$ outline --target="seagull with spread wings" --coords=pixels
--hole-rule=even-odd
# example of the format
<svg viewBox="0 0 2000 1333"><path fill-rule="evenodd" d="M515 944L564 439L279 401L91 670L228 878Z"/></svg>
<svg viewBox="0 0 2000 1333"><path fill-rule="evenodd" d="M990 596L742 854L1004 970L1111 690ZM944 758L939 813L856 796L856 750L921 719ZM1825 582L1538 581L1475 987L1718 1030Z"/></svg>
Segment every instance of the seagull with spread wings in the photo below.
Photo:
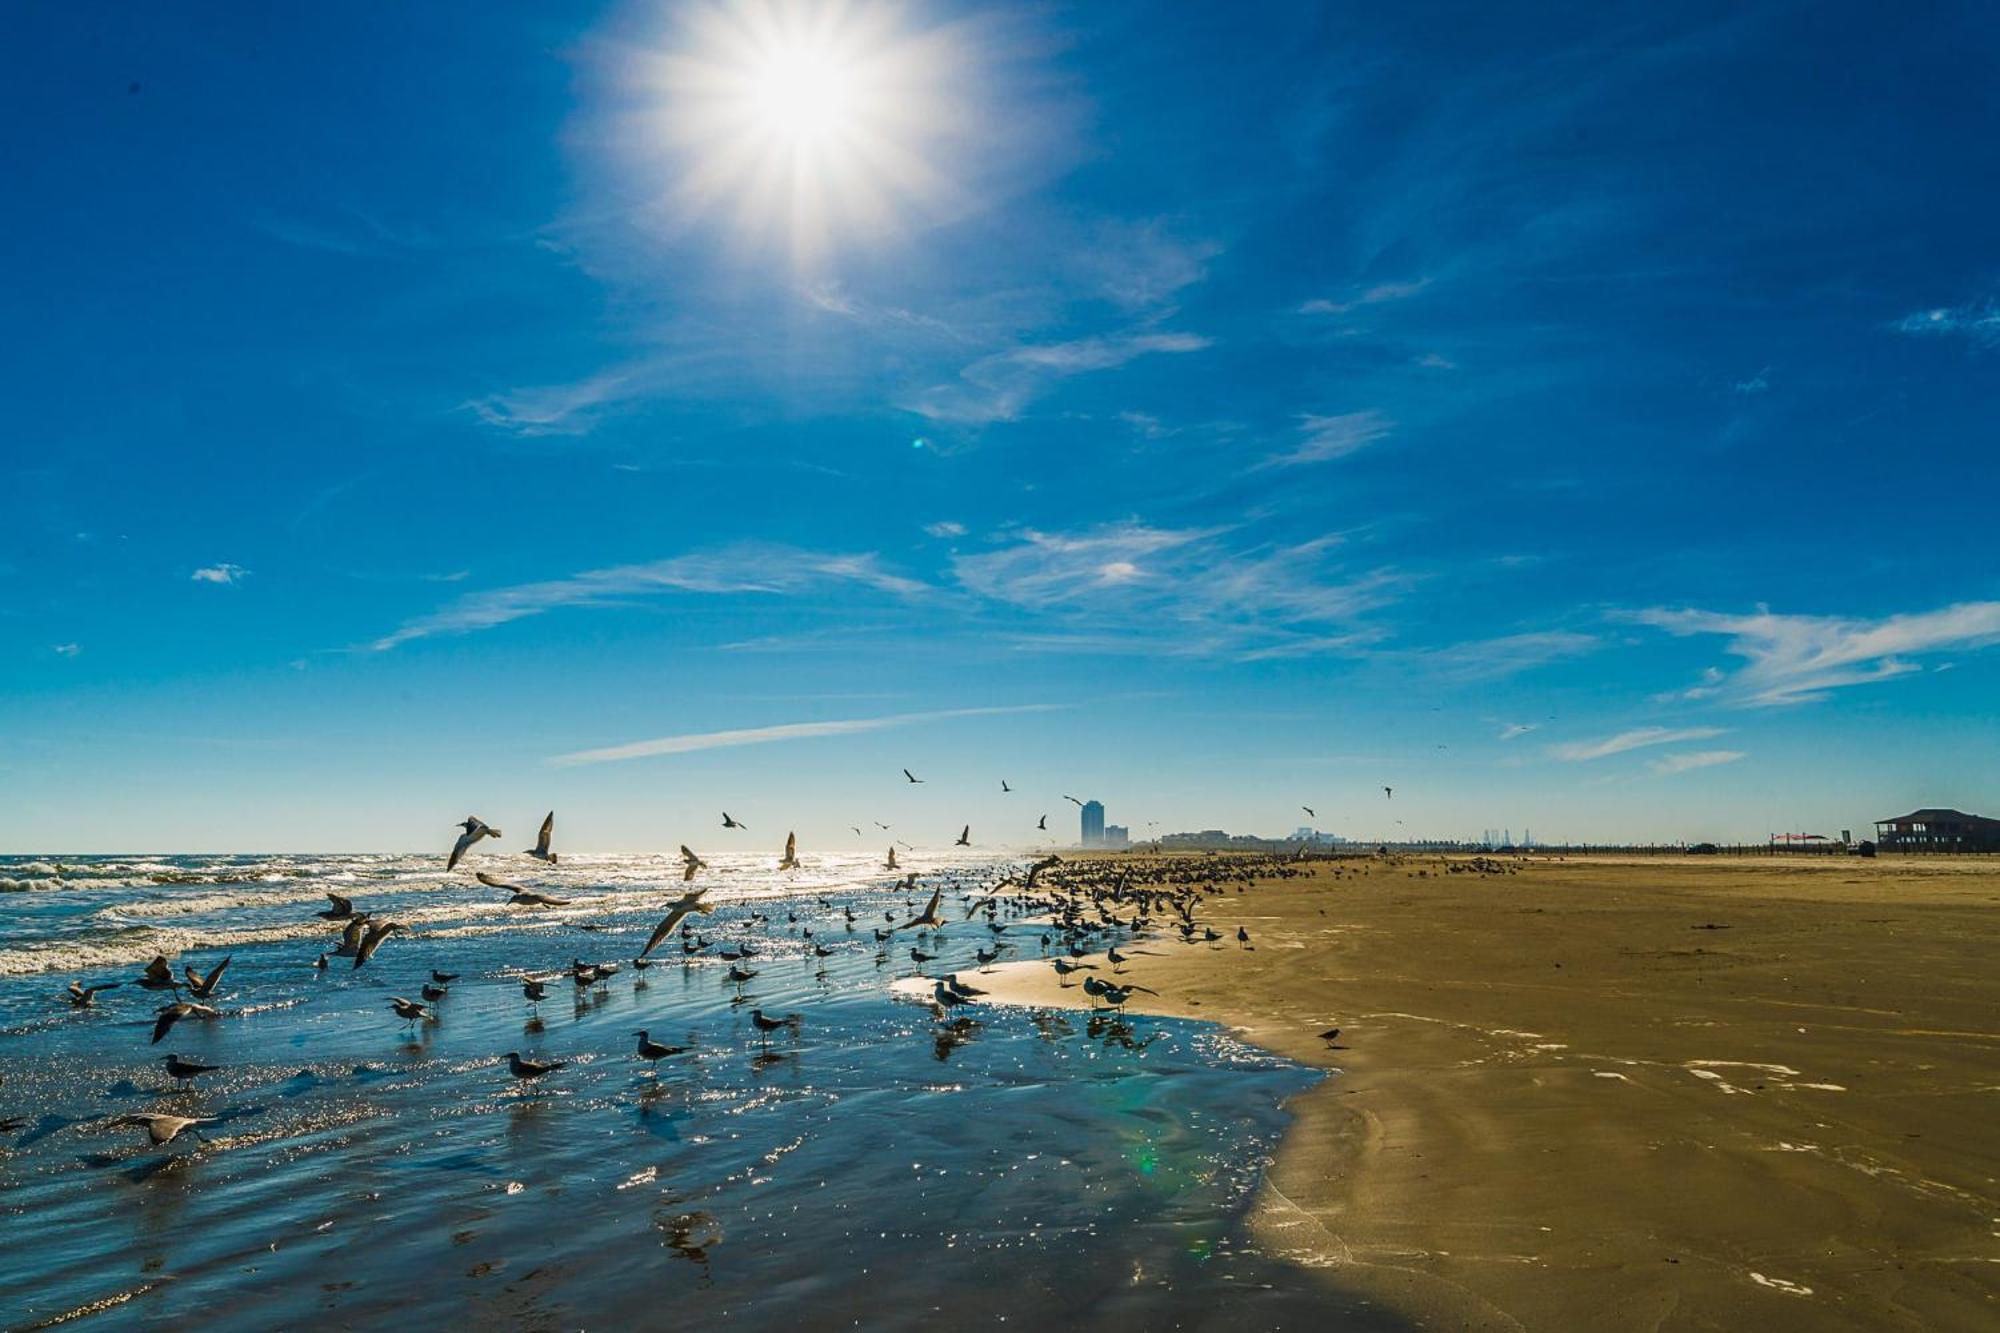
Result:
<svg viewBox="0 0 2000 1333"><path fill-rule="evenodd" d="M653 931L647 943L636 957L643 959L672 933L691 912L710 913L713 909L701 901L708 890L701 889L688 892L670 906L668 913Z"/></svg>
<svg viewBox="0 0 2000 1333"><path fill-rule="evenodd" d="M554 812L550 811L541 825L536 846L524 853L551 865L557 864L559 857L550 850L554 824Z"/></svg>
<svg viewBox="0 0 2000 1333"><path fill-rule="evenodd" d="M448 859L447 870L452 870L472 846L483 838L501 836L501 830L491 827L475 816L468 816L459 826L463 831L455 842Z"/></svg>

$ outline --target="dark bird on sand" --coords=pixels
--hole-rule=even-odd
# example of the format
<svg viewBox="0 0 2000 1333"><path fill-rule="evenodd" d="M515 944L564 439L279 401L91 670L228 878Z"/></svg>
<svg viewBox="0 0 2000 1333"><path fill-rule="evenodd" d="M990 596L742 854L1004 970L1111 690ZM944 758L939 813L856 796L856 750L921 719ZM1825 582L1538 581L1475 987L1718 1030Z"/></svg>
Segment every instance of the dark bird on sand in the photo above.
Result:
<svg viewBox="0 0 2000 1333"><path fill-rule="evenodd" d="M178 1081L187 1081L203 1073L215 1072L221 1066L199 1063L185 1060L176 1053L170 1053L163 1059L164 1066L169 1076Z"/></svg>
<svg viewBox="0 0 2000 1333"><path fill-rule="evenodd" d="M452 870L472 846L483 838L501 836L501 830L491 827L475 816L469 816L459 826L464 831L455 842L448 858L447 871Z"/></svg>

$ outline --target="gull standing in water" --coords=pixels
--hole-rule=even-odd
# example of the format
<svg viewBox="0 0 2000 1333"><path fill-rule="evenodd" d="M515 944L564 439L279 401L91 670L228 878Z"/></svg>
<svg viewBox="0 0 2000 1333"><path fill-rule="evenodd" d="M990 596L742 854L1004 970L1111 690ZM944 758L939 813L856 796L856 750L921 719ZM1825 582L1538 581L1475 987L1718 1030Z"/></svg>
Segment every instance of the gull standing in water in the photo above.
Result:
<svg viewBox="0 0 2000 1333"><path fill-rule="evenodd" d="M671 935L675 929L692 912L710 913L713 909L702 901L707 891L703 889L688 892L670 906L668 913L653 931L647 943L637 956L639 960L645 959L650 952Z"/></svg>
<svg viewBox="0 0 2000 1333"><path fill-rule="evenodd" d="M436 1021L434 1013L425 1005L399 997L390 997L390 1004L398 1016L413 1025L419 1022Z"/></svg>
<svg viewBox="0 0 2000 1333"><path fill-rule="evenodd" d="M506 1055L511 1075L525 1084L568 1066L566 1061L537 1061L525 1059L517 1052L509 1051Z"/></svg>
<svg viewBox="0 0 2000 1333"><path fill-rule="evenodd" d="M466 852L476 843L485 837L501 837L501 830L489 826L475 816L470 816L458 826L463 829L461 836L457 839L449 855L447 871L454 869Z"/></svg>
<svg viewBox="0 0 2000 1333"><path fill-rule="evenodd" d="M568 906L571 900L549 896L500 880L485 872L476 872L476 879L485 886L510 893L509 904L543 907Z"/></svg>
<svg viewBox="0 0 2000 1333"><path fill-rule="evenodd" d="M677 1046L670 1046L651 1040L648 1031L643 1029L636 1032L638 1057L651 1063L656 1069L658 1060L682 1053L688 1048Z"/></svg>
<svg viewBox="0 0 2000 1333"><path fill-rule="evenodd" d="M540 827L536 846L524 853L551 865L557 864L559 857L550 850L554 824L554 812L550 811Z"/></svg>
<svg viewBox="0 0 2000 1333"><path fill-rule="evenodd" d="M183 1059L176 1053L170 1053L164 1059L164 1067L169 1076L177 1081L186 1082L201 1074L215 1072L220 1066L187 1061Z"/></svg>

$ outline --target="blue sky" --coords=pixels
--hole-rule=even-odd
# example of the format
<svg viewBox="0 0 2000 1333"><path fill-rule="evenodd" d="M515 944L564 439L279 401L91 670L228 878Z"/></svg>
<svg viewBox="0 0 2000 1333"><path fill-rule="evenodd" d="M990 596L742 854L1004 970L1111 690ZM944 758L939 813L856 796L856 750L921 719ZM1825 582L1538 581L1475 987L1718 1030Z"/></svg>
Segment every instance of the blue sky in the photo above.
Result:
<svg viewBox="0 0 2000 1333"><path fill-rule="evenodd" d="M0 849L407 848L440 841L468 810L524 831L551 805L579 850L713 843L720 809L831 848L878 818L915 842L1019 843L1066 792L1103 798L1115 823L1281 832L1304 820L1360 838L1531 828L1543 838L1740 838L1851 827L1924 803L2000 812L1994 421L2000 362L1994 10L1946 4L1907 14L1801 5L1447 6L505 5L24 7L11 13L0 92L9 186L0 475L13 502L0 542Z"/></svg>

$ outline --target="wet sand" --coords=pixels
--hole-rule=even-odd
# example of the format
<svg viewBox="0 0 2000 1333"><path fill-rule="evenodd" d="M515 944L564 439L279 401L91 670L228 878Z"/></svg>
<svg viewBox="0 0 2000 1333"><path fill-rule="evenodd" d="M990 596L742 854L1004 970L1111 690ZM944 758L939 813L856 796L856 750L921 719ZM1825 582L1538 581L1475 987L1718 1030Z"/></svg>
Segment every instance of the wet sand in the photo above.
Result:
<svg viewBox="0 0 2000 1333"><path fill-rule="evenodd" d="M1323 865L1311 880L1274 881L1212 899L1204 917L1229 937L1218 946L1160 938L1138 944L1122 978L1160 991L1134 996L1130 1008L1221 1022L1276 1053L1343 1072L1291 1101L1295 1117L1252 1217L1263 1245L1328 1272L1330 1302L1350 1308L1356 1291L1431 1328L1993 1328L2000 1311L2000 864L1950 860L1506 859L1507 873L1449 872L1437 857ZM1086 1005L1088 997L1033 961L981 977L999 1001ZM1316 1034L1337 1024L1343 1049L1329 1051Z"/></svg>

